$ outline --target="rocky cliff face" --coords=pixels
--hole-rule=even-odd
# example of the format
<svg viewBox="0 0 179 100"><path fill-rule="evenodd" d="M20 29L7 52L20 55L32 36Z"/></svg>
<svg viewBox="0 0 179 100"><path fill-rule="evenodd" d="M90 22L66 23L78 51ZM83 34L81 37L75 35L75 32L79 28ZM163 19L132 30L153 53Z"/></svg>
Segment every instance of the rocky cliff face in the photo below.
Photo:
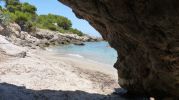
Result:
<svg viewBox="0 0 179 100"><path fill-rule="evenodd" d="M104 39L108 41L112 47L116 49L118 53L118 59L114 66L118 70L119 82L120 85L128 90L128 93L135 94L150 95L148 96L162 97L169 96L178 98L179 94L179 5L179 0L58 0L61 2L71 7L78 18L86 19L90 24L100 32Z"/></svg>
<svg viewBox="0 0 179 100"><path fill-rule="evenodd" d="M9 23L9 25L5 26L0 24L0 35L5 36L8 40L17 45L29 47L34 48L40 47L42 48L50 46L60 45L65 44L75 44L79 45L84 43L82 42L89 42L100 41L100 39L93 37L85 35L83 36L79 36L76 34L65 33L65 34L56 31L52 31L44 29L39 29L37 28L35 32L28 32L30 33L21 30L21 28L18 24L14 23Z"/></svg>

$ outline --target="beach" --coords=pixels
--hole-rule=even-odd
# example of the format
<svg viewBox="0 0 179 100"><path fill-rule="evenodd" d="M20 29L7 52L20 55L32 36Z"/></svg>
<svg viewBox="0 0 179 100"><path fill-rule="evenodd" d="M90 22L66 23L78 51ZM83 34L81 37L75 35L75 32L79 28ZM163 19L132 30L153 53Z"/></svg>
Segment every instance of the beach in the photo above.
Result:
<svg viewBox="0 0 179 100"><path fill-rule="evenodd" d="M71 42L72 40L76 41L87 42L90 38L75 36L68 34L63 35L59 33L55 33L52 31L45 30L41 30L35 34L25 33L20 29L18 25L14 23L8 28L2 27L1 31L0 40L0 94L1 92L0 99L3 100L60 100L64 100L63 97L69 99L73 93L73 97L79 97L81 98L76 100L83 100L87 98L96 99L104 98L114 92L114 88L119 88L117 78L117 71L113 68L113 64L105 63L99 61L96 59L101 59L101 57L93 56L100 52L100 51L90 57L93 58L95 59L88 59L91 55L81 55L74 53L63 52L59 53L59 52L50 51L51 47L55 47L55 45L45 46L48 42L53 40L57 34L57 39L66 41L70 40L71 44L76 45ZM96 49L87 51L83 51L81 47L79 46L77 51L88 54L92 54L93 53L88 51L99 51ZM67 44L63 44L58 45L66 51L63 46L67 46ZM37 38L40 35L46 38L40 39ZM69 96L62 96L61 93L67 95ZM89 48L97 48L95 47L87 47ZM57 93L57 96L53 96ZM44 99L48 97L50 99Z"/></svg>
<svg viewBox="0 0 179 100"><path fill-rule="evenodd" d="M95 42L89 45L89 44L85 42L85 46L81 46L72 44L68 45L60 45L60 47L51 48L55 46L50 47L46 47L40 48L39 46L35 47L31 46L17 45L15 40L14 42L9 40L8 36L4 36L0 35L0 100L120 100L129 100L125 97L121 97L121 94L126 93L126 90L120 88L118 84L117 72L111 63L113 63L115 56L111 56L112 53L110 48L103 42ZM140 98L143 100L143 97L136 97L136 100L141 100L137 98ZM56 52L55 48L56 48L58 52Z"/></svg>
<svg viewBox="0 0 179 100"><path fill-rule="evenodd" d="M0 63L0 82L3 83L12 84L12 85L25 87L26 89L39 90L51 90L72 91L77 91L75 90L83 91L89 93L95 93L107 95L112 93L114 89L119 87L117 83L117 73L115 69L110 65L97 62L88 59L67 55L69 56L63 55L57 55L56 53L50 52L46 50L36 49L26 49L27 51L26 57L22 58L9 55L1 53L1 59L3 59ZM3 91L5 95L7 91L11 93L6 95L17 95L17 91L14 91L10 89L9 90ZM18 91L18 94L23 94L24 91ZM23 95L18 95L21 96Z"/></svg>

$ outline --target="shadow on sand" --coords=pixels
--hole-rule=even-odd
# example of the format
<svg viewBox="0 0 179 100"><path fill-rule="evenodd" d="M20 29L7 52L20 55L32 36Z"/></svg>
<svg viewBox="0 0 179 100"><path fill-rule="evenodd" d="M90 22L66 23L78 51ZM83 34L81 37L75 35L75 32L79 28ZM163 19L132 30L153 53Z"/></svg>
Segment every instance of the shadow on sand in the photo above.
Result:
<svg viewBox="0 0 179 100"><path fill-rule="evenodd" d="M26 89L25 87L19 86L14 85L6 83L0 83L0 100L148 100L150 99L134 98L127 98L121 97L118 95L107 95L95 94L89 93L82 91L64 91L58 90L60 91L54 90L38 90Z"/></svg>

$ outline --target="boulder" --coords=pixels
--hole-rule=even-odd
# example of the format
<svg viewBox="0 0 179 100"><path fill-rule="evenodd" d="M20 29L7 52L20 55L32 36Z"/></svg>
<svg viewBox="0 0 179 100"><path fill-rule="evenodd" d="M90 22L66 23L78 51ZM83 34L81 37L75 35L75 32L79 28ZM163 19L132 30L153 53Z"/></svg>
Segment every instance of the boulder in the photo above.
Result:
<svg viewBox="0 0 179 100"><path fill-rule="evenodd" d="M75 45L82 46L86 45L82 42L77 42L73 43Z"/></svg>
<svg viewBox="0 0 179 100"><path fill-rule="evenodd" d="M0 50L4 51L7 55L15 56L20 57L25 57L27 49L27 48L20 47L15 45L7 40L5 36L1 36L0 34Z"/></svg>
<svg viewBox="0 0 179 100"><path fill-rule="evenodd" d="M72 8L72 9L78 18L86 19L94 28L99 31L104 39L108 41L111 46L118 52L118 59L114 66L118 71L119 83L123 88L127 89L129 94L140 95L145 95L152 96L158 98L171 97L175 98L179 98L179 34L179 0L58 0L61 2Z"/></svg>
<svg viewBox="0 0 179 100"><path fill-rule="evenodd" d="M25 53L27 52L23 51L15 55L15 57L25 58L27 54Z"/></svg>
<svg viewBox="0 0 179 100"><path fill-rule="evenodd" d="M0 34L4 29L4 28L1 24L0 27Z"/></svg>

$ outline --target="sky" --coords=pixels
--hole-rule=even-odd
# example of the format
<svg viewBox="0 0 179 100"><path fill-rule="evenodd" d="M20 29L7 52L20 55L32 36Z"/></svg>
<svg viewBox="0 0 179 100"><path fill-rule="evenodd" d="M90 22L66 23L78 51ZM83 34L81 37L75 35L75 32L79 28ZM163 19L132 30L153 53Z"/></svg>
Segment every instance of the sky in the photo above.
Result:
<svg viewBox="0 0 179 100"><path fill-rule="evenodd" d="M55 14L67 17L69 19L72 21L72 27L75 28L76 28L83 32L92 36L98 36L99 38L100 34L86 21L81 19L78 19L72 11L71 8L68 7L64 5L57 0L19 0L22 2L27 2L36 6L37 8L37 12L39 15L44 14L49 14L47 13Z"/></svg>

